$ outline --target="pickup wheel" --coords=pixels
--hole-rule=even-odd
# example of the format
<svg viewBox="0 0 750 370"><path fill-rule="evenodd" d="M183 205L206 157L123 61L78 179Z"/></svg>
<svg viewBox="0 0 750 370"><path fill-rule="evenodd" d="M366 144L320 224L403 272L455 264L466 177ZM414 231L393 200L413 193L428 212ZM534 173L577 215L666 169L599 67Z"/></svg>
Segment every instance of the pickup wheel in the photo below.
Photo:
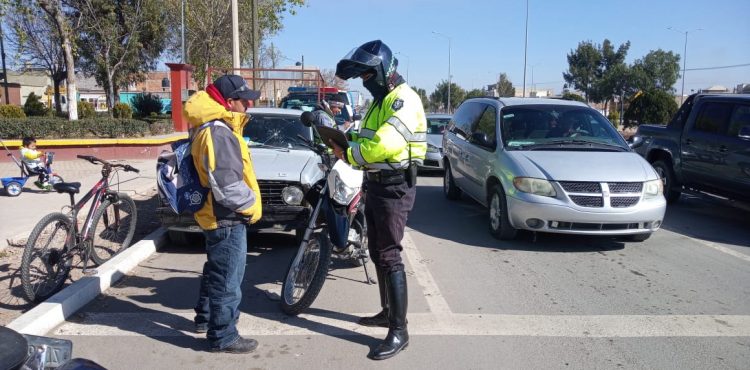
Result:
<svg viewBox="0 0 750 370"><path fill-rule="evenodd" d="M680 198L681 192L680 190L676 189L675 182L675 176L671 166L662 160L658 160L654 162L653 161L652 165L658 175L662 178L664 185L664 194L666 199L668 203L674 203Z"/></svg>

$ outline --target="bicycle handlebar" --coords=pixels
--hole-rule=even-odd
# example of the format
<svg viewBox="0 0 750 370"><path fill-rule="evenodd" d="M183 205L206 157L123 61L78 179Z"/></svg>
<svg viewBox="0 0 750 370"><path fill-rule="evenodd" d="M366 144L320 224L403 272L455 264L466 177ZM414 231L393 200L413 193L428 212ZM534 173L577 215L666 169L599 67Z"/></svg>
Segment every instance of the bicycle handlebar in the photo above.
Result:
<svg viewBox="0 0 750 370"><path fill-rule="evenodd" d="M139 170L129 165L125 164L117 164L111 163L107 161L93 156L87 155L77 155L77 158L86 160L93 164L102 164L106 166L113 167L123 168L124 171L129 172L134 172L139 173Z"/></svg>

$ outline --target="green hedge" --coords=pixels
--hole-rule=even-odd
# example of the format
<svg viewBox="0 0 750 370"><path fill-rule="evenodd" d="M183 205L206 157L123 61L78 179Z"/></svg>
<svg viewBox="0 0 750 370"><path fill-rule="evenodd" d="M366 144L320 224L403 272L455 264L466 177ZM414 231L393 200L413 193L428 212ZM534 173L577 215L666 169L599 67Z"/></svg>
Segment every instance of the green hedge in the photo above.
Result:
<svg viewBox="0 0 750 370"><path fill-rule="evenodd" d="M171 121L159 121L152 123L140 120L130 119L100 118L71 121L54 117L31 117L29 118L0 118L0 137L7 139L20 139L26 136L33 136L39 139L74 138L108 138L139 137L169 133L173 131Z"/></svg>
<svg viewBox="0 0 750 370"><path fill-rule="evenodd" d="M15 105L0 104L0 118L22 118L26 117L24 110L20 107Z"/></svg>

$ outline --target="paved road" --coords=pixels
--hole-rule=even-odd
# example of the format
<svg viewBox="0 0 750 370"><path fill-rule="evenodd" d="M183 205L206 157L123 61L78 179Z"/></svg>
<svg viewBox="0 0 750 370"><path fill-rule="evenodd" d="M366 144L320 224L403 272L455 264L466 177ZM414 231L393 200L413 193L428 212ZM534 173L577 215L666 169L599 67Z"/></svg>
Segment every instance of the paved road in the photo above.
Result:
<svg viewBox="0 0 750 370"><path fill-rule="evenodd" d="M74 340L74 355L91 358L113 369L150 368L430 368L573 368L746 369L750 361L750 235L748 213L690 197L668 210L664 228L644 243L624 243L615 239L539 235L523 234L514 242L499 242L488 235L484 210L468 199L450 203L441 195L440 177L422 177L404 246L409 280L411 346L401 355L385 362L372 362L364 356L385 334L385 329L359 327L354 323L358 314L377 310L377 287L364 284L362 269L335 263L321 294L309 313L291 319L280 314L274 297L294 249L292 235L261 234L252 239L241 307L240 333L257 338L261 344L254 354L239 356L207 353L205 340L192 333L192 306L196 298L197 277L205 258L200 247L186 248L168 247L137 268L133 274L53 331L54 335Z"/></svg>

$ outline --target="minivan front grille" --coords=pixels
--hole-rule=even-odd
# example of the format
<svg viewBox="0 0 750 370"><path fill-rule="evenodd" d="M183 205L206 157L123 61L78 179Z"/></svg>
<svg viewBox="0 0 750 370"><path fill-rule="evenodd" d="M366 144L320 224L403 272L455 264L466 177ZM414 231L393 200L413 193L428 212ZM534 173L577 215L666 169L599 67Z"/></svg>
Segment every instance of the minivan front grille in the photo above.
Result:
<svg viewBox="0 0 750 370"><path fill-rule="evenodd" d="M639 202L640 198L641 197L611 197L610 199L610 203L613 208L622 208L631 207L635 205Z"/></svg>
<svg viewBox="0 0 750 370"><path fill-rule="evenodd" d="M643 186L643 182L614 182L612 183L608 183L609 189L611 193L641 193Z"/></svg>
<svg viewBox="0 0 750 370"><path fill-rule="evenodd" d="M584 207L603 207L603 198L600 196L589 196L571 195L570 197L573 202L578 205Z"/></svg>
<svg viewBox="0 0 750 370"><path fill-rule="evenodd" d="M575 193L601 193L601 188L600 183L596 182L569 182L561 181L559 183L566 192Z"/></svg>

